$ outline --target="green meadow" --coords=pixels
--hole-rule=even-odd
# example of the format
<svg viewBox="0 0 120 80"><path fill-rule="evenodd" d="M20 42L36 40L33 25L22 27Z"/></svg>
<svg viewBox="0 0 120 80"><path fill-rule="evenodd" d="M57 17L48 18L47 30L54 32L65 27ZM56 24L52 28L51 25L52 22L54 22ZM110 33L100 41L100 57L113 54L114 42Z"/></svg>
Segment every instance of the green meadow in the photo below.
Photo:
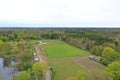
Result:
<svg viewBox="0 0 120 80"><path fill-rule="evenodd" d="M45 50L49 58L58 58L67 57L78 56L82 56L89 55L89 52L83 50L70 45L66 43L59 40L45 40L43 41L48 43L47 44L42 46Z"/></svg>
<svg viewBox="0 0 120 80"><path fill-rule="evenodd" d="M56 59L58 58L54 58L49 60L50 66L51 64L54 68L55 72L55 76L54 80L66 80L67 77L76 77L77 72L83 70L82 68L75 63L73 62L71 58L60 58Z"/></svg>
<svg viewBox="0 0 120 80"><path fill-rule="evenodd" d="M53 80L64 80L68 77L75 77L77 73L79 70L84 70L72 60L73 57L78 56L82 56L89 55L90 53L81 49L77 48L66 43L59 40L45 40L42 42L47 42L47 43L46 45L42 45L42 46L45 50L46 54L47 52L49 64L54 68L56 72L55 77L55 79Z"/></svg>

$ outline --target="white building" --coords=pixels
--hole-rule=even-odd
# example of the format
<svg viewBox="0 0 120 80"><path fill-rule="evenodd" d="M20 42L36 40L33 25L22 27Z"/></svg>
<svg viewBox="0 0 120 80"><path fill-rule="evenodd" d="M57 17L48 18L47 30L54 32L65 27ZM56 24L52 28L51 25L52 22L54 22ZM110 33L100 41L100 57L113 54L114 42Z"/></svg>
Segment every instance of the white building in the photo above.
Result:
<svg viewBox="0 0 120 80"><path fill-rule="evenodd" d="M36 55L35 54L34 59L35 61L39 61L39 57Z"/></svg>

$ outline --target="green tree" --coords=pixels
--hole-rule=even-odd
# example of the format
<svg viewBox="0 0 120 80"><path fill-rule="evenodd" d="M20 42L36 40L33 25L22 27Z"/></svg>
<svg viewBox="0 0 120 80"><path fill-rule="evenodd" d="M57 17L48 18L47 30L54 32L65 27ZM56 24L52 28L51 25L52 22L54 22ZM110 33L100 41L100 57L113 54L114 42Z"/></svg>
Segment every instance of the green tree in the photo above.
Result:
<svg viewBox="0 0 120 80"><path fill-rule="evenodd" d="M112 62L112 63L108 65L108 67L104 70L106 71L112 75L113 79L114 80L120 80L120 63L116 62Z"/></svg>
<svg viewBox="0 0 120 80"><path fill-rule="evenodd" d="M17 54L21 51L20 50L18 46L16 45L15 44L12 50L12 53Z"/></svg>
<svg viewBox="0 0 120 80"><path fill-rule="evenodd" d="M116 49L116 45L113 43L104 43L103 46L110 47L114 49Z"/></svg>
<svg viewBox="0 0 120 80"><path fill-rule="evenodd" d="M21 71L17 76L15 76L13 80L30 80L31 78L31 77L30 73L29 73L25 71Z"/></svg>
<svg viewBox="0 0 120 80"><path fill-rule="evenodd" d="M109 47L106 47L103 51L102 53L102 57L107 59L111 61L117 60L119 57L119 53L117 52L113 49Z"/></svg>
<svg viewBox="0 0 120 80"><path fill-rule="evenodd" d="M88 76L86 72L84 71L78 71L76 78L76 80L88 80Z"/></svg>
<svg viewBox="0 0 120 80"><path fill-rule="evenodd" d="M10 49L11 51L11 44L6 42L6 43L3 44L2 49L3 47L3 52L4 52L8 55L9 55L11 54Z"/></svg>
<svg viewBox="0 0 120 80"><path fill-rule="evenodd" d="M4 36L2 36L1 39L2 41L7 42L8 41L8 37Z"/></svg>
<svg viewBox="0 0 120 80"><path fill-rule="evenodd" d="M32 62L33 56L30 50L25 50L25 51L21 53L18 57L19 57L20 61L17 66L19 69L24 70L29 69L27 68L32 67Z"/></svg>
<svg viewBox="0 0 120 80"><path fill-rule="evenodd" d="M103 50L103 46L94 46L91 50L92 53L96 55L101 56L101 54Z"/></svg>
<svg viewBox="0 0 120 80"><path fill-rule="evenodd" d="M18 45L22 52L24 52L26 48L26 41L22 39L21 38L19 45Z"/></svg>
<svg viewBox="0 0 120 80"><path fill-rule="evenodd" d="M4 43L1 39L0 41L0 51L2 51L2 48Z"/></svg>
<svg viewBox="0 0 120 80"><path fill-rule="evenodd" d="M45 79L45 75L47 70L47 65L41 62L38 62L34 64L32 68L34 73L36 77L36 80L44 80Z"/></svg>
<svg viewBox="0 0 120 80"><path fill-rule="evenodd" d="M100 60L101 63L105 65L107 65L112 62L119 59L120 56L118 52L117 52L113 49L111 47L107 47L103 50L102 54L102 58Z"/></svg>
<svg viewBox="0 0 120 80"><path fill-rule="evenodd" d="M26 50L20 54L20 58L22 62L24 62L31 61L33 57L32 52L30 50Z"/></svg>

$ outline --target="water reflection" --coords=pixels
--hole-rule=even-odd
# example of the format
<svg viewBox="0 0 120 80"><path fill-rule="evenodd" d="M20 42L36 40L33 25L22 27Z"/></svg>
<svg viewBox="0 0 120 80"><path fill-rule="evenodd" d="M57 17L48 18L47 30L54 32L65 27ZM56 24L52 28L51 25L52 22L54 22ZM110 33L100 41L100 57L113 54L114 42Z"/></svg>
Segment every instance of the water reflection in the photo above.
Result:
<svg viewBox="0 0 120 80"><path fill-rule="evenodd" d="M4 63L4 59L2 58L0 58L0 80L12 80L12 77L18 73L18 69L15 67L11 66L7 67L9 66L4 66L3 61ZM12 61L12 63L13 63L13 62Z"/></svg>

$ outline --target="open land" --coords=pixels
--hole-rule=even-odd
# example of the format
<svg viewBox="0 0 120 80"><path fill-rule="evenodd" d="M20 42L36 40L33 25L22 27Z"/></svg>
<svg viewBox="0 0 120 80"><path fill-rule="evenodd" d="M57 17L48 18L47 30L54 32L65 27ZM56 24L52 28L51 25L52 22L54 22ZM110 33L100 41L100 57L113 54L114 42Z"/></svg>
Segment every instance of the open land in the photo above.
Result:
<svg viewBox="0 0 120 80"><path fill-rule="evenodd" d="M96 70L102 70L106 67L101 64L97 62L89 60L87 56L91 54L90 53L84 50L80 49L77 48L61 41L57 40L45 40L43 41L48 43L42 46L45 50L47 55L48 55L48 59L49 63L55 70L56 71L55 80L65 80L67 77L74 76L76 75L78 71L83 70L87 72L89 73L87 74L92 74L89 72Z"/></svg>

